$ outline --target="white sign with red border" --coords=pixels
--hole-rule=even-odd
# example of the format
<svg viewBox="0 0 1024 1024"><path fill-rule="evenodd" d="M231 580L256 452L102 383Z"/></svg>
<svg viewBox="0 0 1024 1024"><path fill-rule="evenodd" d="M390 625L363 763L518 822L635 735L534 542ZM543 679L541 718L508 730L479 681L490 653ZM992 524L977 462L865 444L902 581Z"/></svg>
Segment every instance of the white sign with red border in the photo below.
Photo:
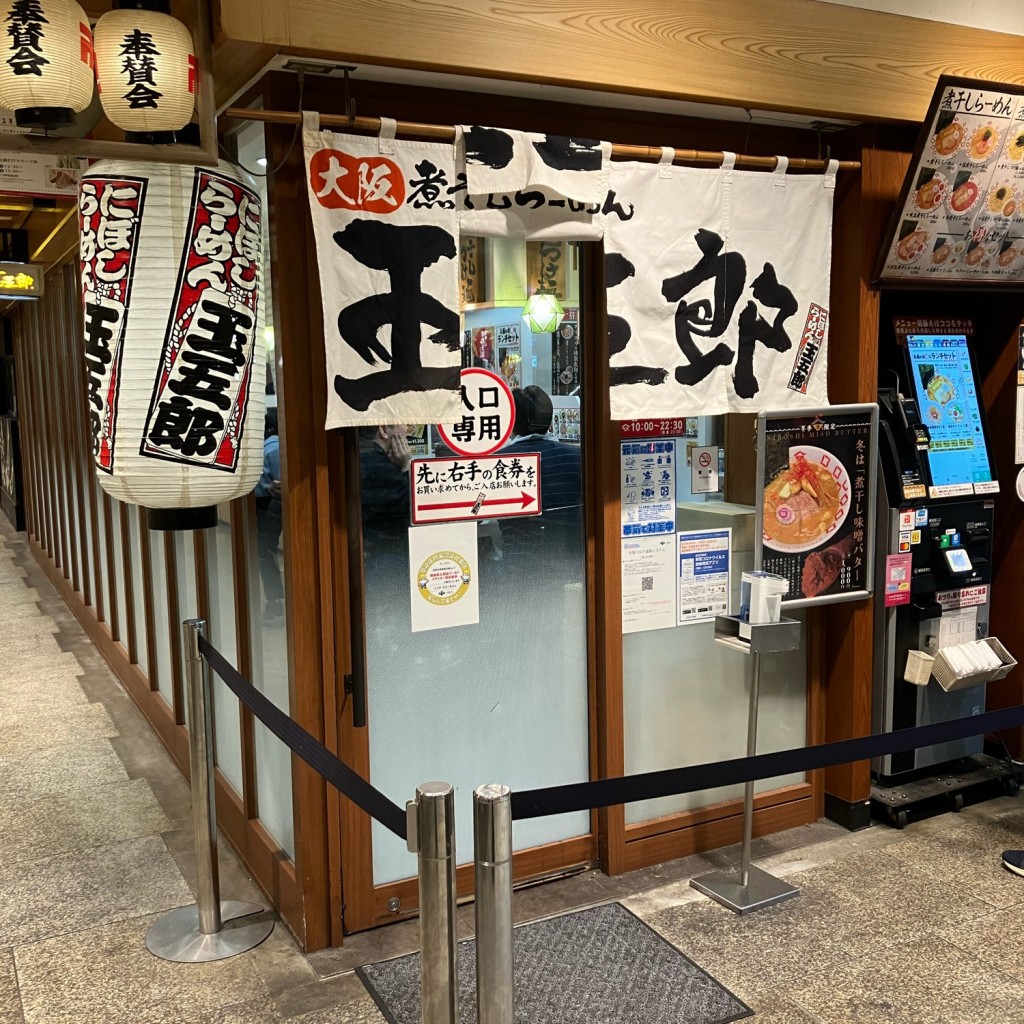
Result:
<svg viewBox="0 0 1024 1024"><path fill-rule="evenodd" d="M486 369L473 367L462 369L460 379L462 419L454 424L438 424L438 430L445 444L457 454L469 457L489 455L503 446L512 434L515 414L512 392L503 377Z"/></svg>
<svg viewBox="0 0 1024 1024"><path fill-rule="evenodd" d="M456 459L422 458L412 460L410 467L410 480L412 491L411 511L413 526L439 522L533 516L541 514L540 487L540 456L537 452L511 455L495 455Z"/></svg>

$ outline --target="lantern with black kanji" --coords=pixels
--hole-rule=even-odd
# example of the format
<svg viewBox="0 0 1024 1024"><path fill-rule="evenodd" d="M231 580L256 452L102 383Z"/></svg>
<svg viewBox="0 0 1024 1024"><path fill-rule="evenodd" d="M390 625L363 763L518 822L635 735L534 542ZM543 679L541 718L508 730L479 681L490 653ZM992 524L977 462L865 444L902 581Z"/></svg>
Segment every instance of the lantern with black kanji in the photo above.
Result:
<svg viewBox="0 0 1024 1024"><path fill-rule="evenodd" d="M151 529L185 529L216 525L216 505L252 492L262 472L266 360L263 325L261 200L252 180L228 164L216 168L102 160L82 176L79 189L80 259L83 296L84 343L93 454L101 487L114 498L150 508Z"/></svg>
<svg viewBox="0 0 1024 1024"><path fill-rule="evenodd" d="M191 36L186 26L170 15L167 0L120 0L115 9L99 18L95 30L96 68L101 103L108 119L126 132L128 140L153 143L171 143L192 118L197 90L197 65Z"/></svg>
<svg viewBox="0 0 1024 1024"><path fill-rule="evenodd" d="M75 115L88 108L93 96L94 74L93 40L88 18L81 7L72 0L7 0L0 3L0 55L0 106L13 109L18 126L52 128L75 124Z"/></svg>

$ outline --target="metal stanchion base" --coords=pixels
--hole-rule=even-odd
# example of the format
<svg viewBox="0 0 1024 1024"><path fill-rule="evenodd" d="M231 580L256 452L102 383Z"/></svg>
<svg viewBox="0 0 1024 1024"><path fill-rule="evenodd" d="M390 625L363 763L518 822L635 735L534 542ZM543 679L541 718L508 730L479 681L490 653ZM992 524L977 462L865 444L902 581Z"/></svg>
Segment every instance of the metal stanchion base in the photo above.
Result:
<svg viewBox="0 0 1024 1024"><path fill-rule="evenodd" d="M165 960L181 963L199 963L219 960L250 950L265 940L273 930L275 922L269 915L264 915L263 908L255 904L238 901L221 901L222 930L214 934L204 934L199 929L198 906L192 905L174 910L153 924L146 937L146 948L154 955Z"/></svg>
<svg viewBox="0 0 1024 1024"><path fill-rule="evenodd" d="M749 869L749 884L743 887L739 868L716 871L691 879L691 886L739 915L744 915L784 901L799 894L799 889L752 865Z"/></svg>

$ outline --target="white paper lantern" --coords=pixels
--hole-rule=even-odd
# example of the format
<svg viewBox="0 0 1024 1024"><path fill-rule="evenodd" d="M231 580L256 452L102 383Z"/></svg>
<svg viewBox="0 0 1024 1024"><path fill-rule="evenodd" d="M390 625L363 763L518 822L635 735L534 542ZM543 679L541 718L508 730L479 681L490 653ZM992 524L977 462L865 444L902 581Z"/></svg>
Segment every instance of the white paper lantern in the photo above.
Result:
<svg viewBox="0 0 1024 1024"><path fill-rule="evenodd" d="M160 0L122 0L121 7L102 16L97 23L95 32L96 68L101 104L109 120L129 133L129 137L142 135L147 142L174 142L176 133L189 123L194 110L197 87L197 66L192 39L186 26L166 12L168 5Z"/></svg>
<svg viewBox="0 0 1024 1024"><path fill-rule="evenodd" d="M216 504L252 492L262 470L266 362L263 323L261 201L255 185L237 169L223 164L216 168L102 160L82 176L79 191L80 249L88 391L94 458L102 488L114 498L151 508L150 527L162 529L195 528L216 525Z"/></svg>
<svg viewBox="0 0 1024 1024"><path fill-rule="evenodd" d="M0 106L15 110L17 124L24 127L57 127L75 124L75 114L87 109L92 99L94 80L94 59L93 40L88 18L82 8L72 0L1 0L0 7L3 34L0 38Z"/></svg>

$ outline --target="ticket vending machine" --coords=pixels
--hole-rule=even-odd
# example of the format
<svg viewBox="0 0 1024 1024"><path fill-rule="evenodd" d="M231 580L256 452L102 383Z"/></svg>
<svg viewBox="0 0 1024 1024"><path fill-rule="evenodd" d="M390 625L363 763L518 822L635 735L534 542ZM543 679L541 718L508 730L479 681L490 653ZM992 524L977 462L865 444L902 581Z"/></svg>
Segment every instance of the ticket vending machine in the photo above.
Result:
<svg viewBox="0 0 1024 1024"><path fill-rule="evenodd" d="M972 351L973 327L968 320L900 317L895 320L896 357L884 371L880 394L880 474L875 601L874 732L884 732L980 714L985 710L985 684L947 691L919 668L932 656L942 647L988 637L993 530L994 496L999 490ZM1009 768L983 754L981 736L879 758L873 764L872 802L902 827L914 805L945 798L958 810L967 789L1012 777Z"/></svg>

